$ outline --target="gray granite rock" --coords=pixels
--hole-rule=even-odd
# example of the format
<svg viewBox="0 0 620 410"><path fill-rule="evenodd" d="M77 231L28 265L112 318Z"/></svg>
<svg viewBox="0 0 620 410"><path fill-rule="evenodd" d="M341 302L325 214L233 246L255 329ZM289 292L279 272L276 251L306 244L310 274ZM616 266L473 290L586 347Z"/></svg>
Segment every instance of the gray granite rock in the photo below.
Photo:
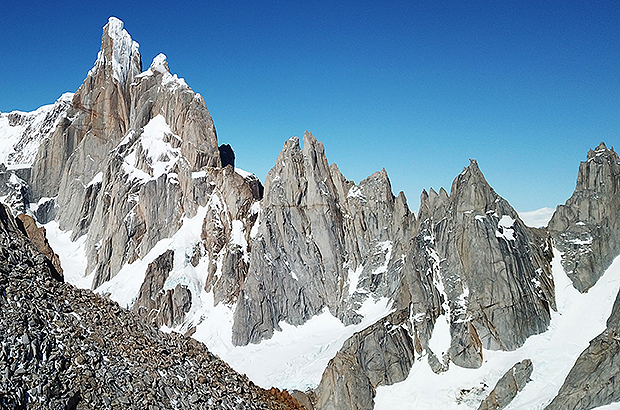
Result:
<svg viewBox="0 0 620 410"><path fill-rule="evenodd" d="M391 384L406 378L413 364L414 353L425 355L431 368L438 373L447 370L450 363L467 368L481 367L483 360L483 348L511 350L521 346L528 337L546 330L550 320L550 309L555 308L554 287L550 271L551 247L545 231L528 228L520 220L515 210L488 185L476 162L472 162L454 181L450 195L444 190L423 192L416 233L412 236L396 237L405 251L399 277L388 270L385 279L389 283L400 279L398 291L392 294L397 311L347 340L336 357L343 356L329 365L316 392L318 408L342 407L353 408L361 403L351 403L351 397L367 398L366 382L361 382L359 392L352 385L367 379L372 387ZM447 352L434 352L429 342L436 328L437 319L443 314L448 322L451 344ZM337 383L334 374L340 374ZM353 357L357 361L350 366Z"/></svg>
<svg viewBox="0 0 620 410"><path fill-rule="evenodd" d="M296 325L303 323L326 307L346 324L355 323L361 319L355 311L369 295L390 297L399 291L404 273L402 260L408 238L412 237L415 227L415 219L408 209L403 195L394 198L385 170L376 173L357 185L345 179L336 167L328 165L323 146L311 133L305 132L302 147L295 136L285 143L273 169L267 175L256 234L251 243L249 271L236 307L233 329L233 343L240 345L257 342L271 336L281 320Z"/></svg>
<svg viewBox="0 0 620 410"><path fill-rule="evenodd" d="M553 238L555 246L563 253L562 262L565 272L579 291L584 292L594 285L620 251L620 179L620 160L613 148L609 149L602 142L596 149L588 151L587 160L580 164L575 191L565 204L558 206L548 226L549 231Z"/></svg>
<svg viewBox="0 0 620 410"><path fill-rule="evenodd" d="M502 376L488 396L479 406L477 410L501 410L508 406L510 403L529 381L533 370L532 360L526 359L517 363Z"/></svg>
<svg viewBox="0 0 620 410"><path fill-rule="evenodd" d="M130 309L141 316L148 322L159 328L164 324L170 328L182 323L191 306L191 293L185 285L177 284L173 289L165 289L164 287L169 275L173 268L174 260L174 251L168 250L161 255L149 264L145 277L140 289L137 299Z"/></svg>
<svg viewBox="0 0 620 410"><path fill-rule="evenodd" d="M479 367L482 363L481 348L511 350L521 346L528 336L545 331L549 323L551 309L555 308L554 288L550 264L552 256L550 243L545 232L526 227L513 208L488 185L476 162L472 162L455 180L449 197L446 192L423 194L419 217L420 225L417 240L424 246L434 283L442 292L442 311L449 317L452 345L449 353L451 362L464 367Z"/></svg>
<svg viewBox="0 0 620 410"><path fill-rule="evenodd" d="M335 358L330 361L315 392L318 400L315 406L317 410L337 409L341 410L358 409L372 409L374 405L375 388L380 385L390 385L403 380L407 377L414 361L415 353L414 343L409 330L409 311L405 309L393 313L362 331L355 334L345 342Z"/></svg>

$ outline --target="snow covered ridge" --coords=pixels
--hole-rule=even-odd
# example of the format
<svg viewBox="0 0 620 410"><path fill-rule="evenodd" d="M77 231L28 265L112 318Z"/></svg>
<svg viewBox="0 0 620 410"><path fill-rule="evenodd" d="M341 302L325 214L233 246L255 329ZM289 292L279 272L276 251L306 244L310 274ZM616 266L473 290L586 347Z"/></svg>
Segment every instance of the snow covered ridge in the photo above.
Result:
<svg viewBox="0 0 620 410"><path fill-rule="evenodd" d="M28 167L32 165L41 143L55 128L69 107L74 93L65 93L53 104L45 105L32 112L15 111L8 113L0 113L0 162L10 168Z"/></svg>
<svg viewBox="0 0 620 410"><path fill-rule="evenodd" d="M161 53L154 58L150 68L135 77L137 79L158 74L162 74L161 84L163 87L178 88L189 88L184 79L170 73L166 55Z"/></svg>

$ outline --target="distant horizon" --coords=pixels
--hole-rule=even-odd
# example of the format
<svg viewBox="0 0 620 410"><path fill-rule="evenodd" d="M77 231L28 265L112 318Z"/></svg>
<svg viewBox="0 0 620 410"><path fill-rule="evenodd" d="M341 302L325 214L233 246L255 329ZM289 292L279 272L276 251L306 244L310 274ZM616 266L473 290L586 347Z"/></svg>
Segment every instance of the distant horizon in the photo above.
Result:
<svg viewBox="0 0 620 410"><path fill-rule="evenodd" d="M156 1L140 5L117 2L93 5L68 2L38 5L17 3L0 15L0 51L4 64L0 66L0 112L29 111L54 102L62 93L76 91L94 64L101 42L102 29L111 15L121 19L132 38L140 44L144 71L159 52L166 54L170 69L204 98L215 123L219 144L230 144L235 151L237 167L256 174L263 182L286 140L307 130L324 144L329 163L336 163L345 177L357 183L385 167L395 195L404 190L411 210L417 210L422 189L447 189L471 159L476 159L489 184L518 211L532 211L564 204L574 191L580 161L603 141L610 148L616 145L620 131L620 48L620 5L613 2L514 2L506 4L484 1L422 4L361 2L353 8L334 2L305 2L252 3L234 2L191 3L183 8Z"/></svg>

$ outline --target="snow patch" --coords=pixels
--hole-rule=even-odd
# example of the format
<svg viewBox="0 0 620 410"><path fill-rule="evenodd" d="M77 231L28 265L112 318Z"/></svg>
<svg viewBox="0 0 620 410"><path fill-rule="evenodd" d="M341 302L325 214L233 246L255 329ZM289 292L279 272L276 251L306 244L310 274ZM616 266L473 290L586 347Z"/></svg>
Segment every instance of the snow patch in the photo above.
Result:
<svg viewBox="0 0 620 410"><path fill-rule="evenodd" d="M250 215L258 214L258 215L255 222L250 231L250 238L253 239L258 235L259 226L260 226L261 209L260 202L256 201L258 202L253 203L250 209Z"/></svg>
<svg viewBox="0 0 620 410"><path fill-rule="evenodd" d="M103 172L100 171L100 172L96 174L93 178L87 185L88 186L95 185L93 184L101 183L103 180Z"/></svg>
<svg viewBox="0 0 620 410"><path fill-rule="evenodd" d="M125 264L116 276L98 287L95 292L102 294L109 293L111 299L117 302L123 307L130 308L137 298L141 286L144 280L148 265L169 249L175 250L175 263L166 286L173 287L172 278L186 276L195 278L198 274L189 269L188 258L185 254L186 250L192 249L199 242L202 229L202 224L207 212L207 207L199 207L196 215L192 218L183 217L181 228L170 238L161 239L143 258L129 264ZM186 278L188 282L184 282L185 285L193 281Z"/></svg>
<svg viewBox="0 0 620 410"><path fill-rule="evenodd" d="M362 191L359 186L354 186L349 189L347 196L349 198L356 198L362 201L366 201L366 199L362 192Z"/></svg>
<svg viewBox="0 0 620 410"><path fill-rule="evenodd" d="M503 215L500 219L498 223L498 228L495 233L497 238L503 238L509 241L515 241L514 232L512 228L514 224L514 219L507 215Z"/></svg>
<svg viewBox="0 0 620 410"><path fill-rule="evenodd" d="M349 286L348 288L349 296L353 295L357 289L359 279L363 271L364 266L362 265L358 265L356 269L354 270L349 267L348 270L348 277L347 281Z"/></svg>
<svg viewBox="0 0 620 410"><path fill-rule="evenodd" d="M60 229L58 222L52 221L44 225L46 232L46 236L51 247L59 257L63 271L64 280L79 288L90 289L95 274L86 275L87 264L86 253L86 245L87 235L83 235L74 241L71 240L72 231L64 231ZM37 204L32 205L37 206Z"/></svg>
<svg viewBox="0 0 620 410"><path fill-rule="evenodd" d="M245 179L253 177L255 177L253 173L249 172L239 168L234 168L235 173L239 174L241 176Z"/></svg>
<svg viewBox="0 0 620 410"><path fill-rule="evenodd" d="M439 316L436 321L431 338L429 341L429 347L438 358L439 360L443 362L443 358L450 348L451 342L449 315L444 314Z"/></svg>
<svg viewBox="0 0 620 410"><path fill-rule="evenodd" d="M138 163L137 150L135 144L128 154L124 157L123 169L130 179L136 179L143 182L158 178L164 174L169 174L173 183L178 181L171 171L181 156L181 152L180 148L173 148L169 141L175 139L180 141L180 137L172 133L163 115L159 114L148 122L144 127L138 143L142 146L142 154L151 170L152 176L148 173L137 167ZM134 131L130 131L119 145L119 147L130 142Z"/></svg>
<svg viewBox="0 0 620 410"><path fill-rule="evenodd" d="M245 237L245 227L242 221L238 220L232 220L232 229L230 239L230 243L236 245L242 249L243 255L243 260L247 263L249 263L248 244Z"/></svg>
<svg viewBox="0 0 620 410"><path fill-rule="evenodd" d="M580 245L578 246L584 245L588 245L592 244L593 240L593 238L592 237L588 235L588 237L584 239L577 238L569 240L568 239L568 243L575 245Z"/></svg>
<svg viewBox="0 0 620 410"><path fill-rule="evenodd" d="M171 131L164 117L160 114L151 119L145 127L141 137L141 143L150 160L150 164L153 170L153 177L156 178L170 170L180 155L180 149L172 147L168 142L164 141L165 136L172 136L178 138Z"/></svg>

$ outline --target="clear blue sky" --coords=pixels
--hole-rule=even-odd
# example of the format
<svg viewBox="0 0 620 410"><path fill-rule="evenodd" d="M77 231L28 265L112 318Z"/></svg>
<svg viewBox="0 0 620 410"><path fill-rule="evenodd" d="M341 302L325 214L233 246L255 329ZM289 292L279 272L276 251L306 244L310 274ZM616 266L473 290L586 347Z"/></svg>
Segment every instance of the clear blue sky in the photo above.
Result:
<svg viewBox="0 0 620 410"><path fill-rule="evenodd" d="M100 46L102 29L110 15L120 18L133 39L139 42L145 70L158 52L167 54L170 69L203 95L214 120L220 143L230 143L235 148L238 167L254 172L262 181L274 162L285 140L308 130L324 143L329 162L336 162L346 177L357 182L385 166L395 194L404 189L412 209L417 209L421 189L449 187L455 176L475 157L491 185L518 210L525 211L564 203L574 189L579 162L602 141L620 147L620 3L616 1L356 1L256 1L190 1L179 5L169 2L13 2L0 12L0 111L31 110L52 102L65 91L76 91L95 61Z"/></svg>

